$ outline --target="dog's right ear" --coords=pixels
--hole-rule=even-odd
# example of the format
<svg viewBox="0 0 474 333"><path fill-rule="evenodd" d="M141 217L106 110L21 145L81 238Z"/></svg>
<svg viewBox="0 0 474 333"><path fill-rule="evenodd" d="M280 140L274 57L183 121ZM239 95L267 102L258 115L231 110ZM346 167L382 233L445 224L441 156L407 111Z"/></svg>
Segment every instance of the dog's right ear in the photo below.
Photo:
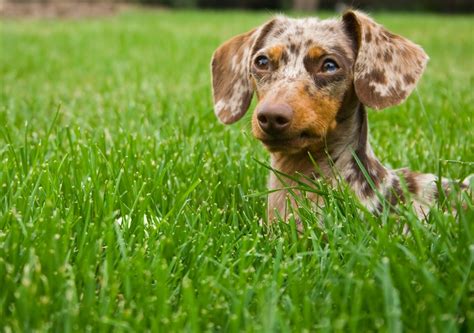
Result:
<svg viewBox="0 0 474 333"><path fill-rule="evenodd" d="M342 19L346 30L357 45L356 59L354 67L354 82L355 90L360 101L365 105L378 110L391 106L397 105L404 101L413 90L425 69L428 57L421 47L403 37L393 34L377 23L364 13L352 10L345 13Z"/></svg>
<svg viewBox="0 0 474 333"><path fill-rule="evenodd" d="M271 30L277 19L273 19L260 27L246 33L234 37L223 44L214 52L211 64L213 96L214 106L215 113L219 120L225 124L230 124L236 122L245 114L249 107L252 99L253 91L253 85L250 76L250 67L253 55L263 44L265 38Z"/></svg>

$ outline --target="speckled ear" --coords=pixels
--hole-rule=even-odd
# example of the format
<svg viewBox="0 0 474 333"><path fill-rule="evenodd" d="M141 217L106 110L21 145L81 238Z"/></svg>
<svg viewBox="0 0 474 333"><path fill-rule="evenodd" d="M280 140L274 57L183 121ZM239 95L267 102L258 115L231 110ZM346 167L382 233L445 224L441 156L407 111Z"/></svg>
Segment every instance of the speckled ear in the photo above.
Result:
<svg viewBox="0 0 474 333"><path fill-rule="evenodd" d="M360 101L364 104L375 109L381 109L399 104L405 100L414 89L425 68L428 57L421 47L400 36L393 34L364 14L357 11L348 11L343 16L343 21L346 31L355 40L357 55L354 67L354 84L356 93Z"/></svg>
<svg viewBox="0 0 474 333"><path fill-rule="evenodd" d="M253 95L253 86L250 77L250 65L253 55L262 45L266 35L270 32L275 23L275 19L249 32L234 37L223 44L214 52L212 59L211 65L213 96L215 114L222 123L229 124L234 123L242 117L248 109Z"/></svg>

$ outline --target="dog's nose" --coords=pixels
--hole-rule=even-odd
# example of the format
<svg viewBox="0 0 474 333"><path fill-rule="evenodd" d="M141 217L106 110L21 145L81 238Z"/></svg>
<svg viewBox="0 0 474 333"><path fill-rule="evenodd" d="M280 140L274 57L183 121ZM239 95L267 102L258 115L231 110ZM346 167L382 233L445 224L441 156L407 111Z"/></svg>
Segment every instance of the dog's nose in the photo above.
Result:
<svg viewBox="0 0 474 333"><path fill-rule="evenodd" d="M269 105L265 105L257 111L257 118L259 125L264 132L271 135L280 134L290 126L293 116L293 110L289 105L285 104L273 104Z"/></svg>

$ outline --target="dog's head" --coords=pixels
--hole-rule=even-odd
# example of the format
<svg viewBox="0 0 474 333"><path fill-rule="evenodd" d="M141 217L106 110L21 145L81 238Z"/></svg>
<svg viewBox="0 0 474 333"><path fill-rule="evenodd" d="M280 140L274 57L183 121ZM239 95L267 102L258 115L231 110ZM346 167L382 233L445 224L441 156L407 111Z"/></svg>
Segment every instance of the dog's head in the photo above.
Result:
<svg viewBox="0 0 474 333"><path fill-rule="evenodd" d="M241 118L249 107L254 90L258 98L258 103L252 118L253 135L265 144L270 151L282 151L295 152L321 144L329 133L337 127L344 109L358 101L369 107L380 109L401 103L413 90L425 67L428 58L420 47L402 37L391 33L364 14L357 11L348 11L340 20L292 19L280 16L247 33L234 37L219 47L214 54L211 65L215 113L223 123L230 124Z"/></svg>

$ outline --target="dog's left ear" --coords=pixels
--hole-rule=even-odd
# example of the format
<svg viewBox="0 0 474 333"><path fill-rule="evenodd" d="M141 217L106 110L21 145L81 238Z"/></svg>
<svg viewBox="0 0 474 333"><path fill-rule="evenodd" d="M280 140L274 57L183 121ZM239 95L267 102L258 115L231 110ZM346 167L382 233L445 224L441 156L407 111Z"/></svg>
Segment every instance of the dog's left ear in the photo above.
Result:
<svg viewBox="0 0 474 333"><path fill-rule="evenodd" d="M275 18L261 26L246 33L234 37L223 44L214 52L211 63L212 85L213 91L214 109L215 113L219 120L225 124L230 124L235 122L241 118L246 112L250 105L254 90L250 75L250 66L251 58L263 43L265 37L269 34L277 19Z"/></svg>
<svg viewBox="0 0 474 333"><path fill-rule="evenodd" d="M357 11L349 11L344 14L342 19L346 31L355 42L356 54L356 60L354 66L354 85L357 96L363 104L376 109L381 109L399 104L405 100L415 87L425 68L428 57L421 47L400 36L393 34L364 14Z"/></svg>

